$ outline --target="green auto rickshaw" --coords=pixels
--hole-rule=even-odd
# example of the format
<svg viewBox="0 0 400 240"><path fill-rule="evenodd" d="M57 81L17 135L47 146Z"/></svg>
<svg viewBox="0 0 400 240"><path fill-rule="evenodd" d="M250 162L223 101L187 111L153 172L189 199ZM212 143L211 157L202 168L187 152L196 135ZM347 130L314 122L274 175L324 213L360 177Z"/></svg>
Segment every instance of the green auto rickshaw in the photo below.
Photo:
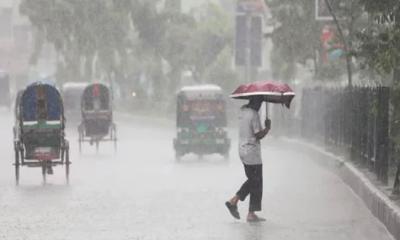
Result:
<svg viewBox="0 0 400 240"><path fill-rule="evenodd" d="M217 153L222 155L227 159L229 158L230 142L227 132L226 100L222 90L219 86L213 85L201 85L184 87L177 93L177 120L176 124L177 130L177 134L174 140L174 145L177 162L185 155L191 153L198 155L200 158L204 155Z"/></svg>

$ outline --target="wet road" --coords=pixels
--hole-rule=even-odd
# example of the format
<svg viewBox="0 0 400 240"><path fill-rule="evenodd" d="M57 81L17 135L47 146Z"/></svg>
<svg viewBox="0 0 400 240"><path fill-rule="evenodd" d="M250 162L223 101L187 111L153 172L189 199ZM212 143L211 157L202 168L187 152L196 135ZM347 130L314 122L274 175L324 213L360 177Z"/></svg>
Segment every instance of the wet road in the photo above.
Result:
<svg viewBox="0 0 400 240"><path fill-rule="evenodd" d="M69 239L73 240L102 239L144 239L171 239L175 240L202 239L244 239L248 240L267 239L326 240L362 239L381 240L392 239L384 227L375 219L362 202L337 176L315 164L312 160L283 146L277 147L267 141L263 143L264 167L264 181L263 216L269 220L261 224L250 224L232 219L224 206L224 201L234 193L244 179L242 167L237 157L234 139L231 159L227 162L217 156L206 157L201 161L191 155L180 163L175 162L172 147L174 128L172 123L141 118L120 117L118 123L120 140L117 154L113 153L112 144L106 143L100 146L100 152L96 155L94 147L84 146L82 156L78 152L76 131L68 131L68 138L71 143L71 182L66 186L62 167L55 168L55 175L49 177L47 185L42 185L40 170L23 168L21 172L21 184L16 188L14 180L11 125L13 121L9 115L1 112L0 129L3 136L0 148L0 239L27 239L48 240ZM247 202L240 205L240 213L245 217Z"/></svg>

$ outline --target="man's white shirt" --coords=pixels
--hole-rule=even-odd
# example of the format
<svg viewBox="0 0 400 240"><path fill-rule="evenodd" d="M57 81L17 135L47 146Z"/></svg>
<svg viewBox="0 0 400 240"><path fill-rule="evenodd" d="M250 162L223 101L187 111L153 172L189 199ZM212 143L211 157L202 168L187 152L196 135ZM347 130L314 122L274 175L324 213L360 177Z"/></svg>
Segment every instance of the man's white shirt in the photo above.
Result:
<svg viewBox="0 0 400 240"><path fill-rule="evenodd" d="M239 119L239 155L242 162L247 165L255 165L262 164L261 152L261 148L260 141L256 138L255 134L261 131L262 129L260 120L259 113L253 109L243 106L241 109Z"/></svg>

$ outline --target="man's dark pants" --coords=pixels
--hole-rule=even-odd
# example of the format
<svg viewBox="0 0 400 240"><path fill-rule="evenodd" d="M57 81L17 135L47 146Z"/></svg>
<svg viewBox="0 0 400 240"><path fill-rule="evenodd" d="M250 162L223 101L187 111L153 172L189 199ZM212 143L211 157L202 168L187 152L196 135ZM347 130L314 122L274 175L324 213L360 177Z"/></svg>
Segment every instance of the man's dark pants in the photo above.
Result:
<svg viewBox="0 0 400 240"><path fill-rule="evenodd" d="M248 179L247 180L241 187L239 191L238 191L236 195L241 199L239 200L244 201L249 194L250 196L249 212L261 211L261 207L263 188L262 163L258 165L244 165L245 173Z"/></svg>

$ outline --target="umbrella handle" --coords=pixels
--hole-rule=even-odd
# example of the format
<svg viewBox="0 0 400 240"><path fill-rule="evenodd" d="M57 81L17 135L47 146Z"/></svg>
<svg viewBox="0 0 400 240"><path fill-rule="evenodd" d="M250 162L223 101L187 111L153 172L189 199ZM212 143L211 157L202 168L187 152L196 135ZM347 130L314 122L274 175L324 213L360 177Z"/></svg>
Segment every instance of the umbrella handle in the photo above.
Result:
<svg viewBox="0 0 400 240"><path fill-rule="evenodd" d="M269 116L269 107L268 102L265 102L266 106L266 114L265 118L266 118L264 122L264 127L270 129L271 127L271 119L270 121L268 114Z"/></svg>

